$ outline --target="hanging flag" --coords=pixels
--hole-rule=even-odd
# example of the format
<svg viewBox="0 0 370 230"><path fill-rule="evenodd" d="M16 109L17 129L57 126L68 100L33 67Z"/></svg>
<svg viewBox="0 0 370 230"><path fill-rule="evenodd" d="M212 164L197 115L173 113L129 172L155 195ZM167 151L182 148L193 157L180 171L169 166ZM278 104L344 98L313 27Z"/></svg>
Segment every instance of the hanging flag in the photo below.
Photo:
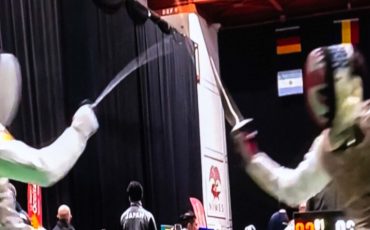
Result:
<svg viewBox="0 0 370 230"><path fill-rule="evenodd" d="M358 18L354 18L352 19L338 20L334 21L334 24L337 24L340 30L340 39L341 37L340 43L351 43L354 45L358 45L359 43L359 20Z"/></svg>
<svg viewBox="0 0 370 230"><path fill-rule="evenodd" d="M296 53L300 53L302 50L301 44L301 40L299 34L299 26L295 26L293 27L279 28L275 30L277 36L276 43L276 54L278 55L282 55Z"/></svg>
<svg viewBox="0 0 370 230"><path fill-rule="evenodd" d="M298 94L302 94L303 92L303 76L302 69L295 69L293 70L279 71L277 75L278 87L278 96L284 96Z"/></svg>
<svg viewBox="0 0 370 230"><path fill-rule="evenodd" d="M302 67L305 60L302 53L302 49L300 32L300 26L293 26L291 27L279 28L275 29L276 43L275 69L277 73L277 95L280 97L294 95L298 95L303 93Z"/></svg>

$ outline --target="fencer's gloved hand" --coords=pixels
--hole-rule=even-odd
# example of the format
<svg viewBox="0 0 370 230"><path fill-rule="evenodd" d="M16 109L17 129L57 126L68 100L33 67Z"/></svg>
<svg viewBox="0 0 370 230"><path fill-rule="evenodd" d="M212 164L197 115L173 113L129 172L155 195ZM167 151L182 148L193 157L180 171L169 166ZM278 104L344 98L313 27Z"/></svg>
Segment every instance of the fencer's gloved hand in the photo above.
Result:
<svg viewBox="0 0 370 230"><path fill-rule="evenodd" d="M236 147L236 151L240 154L246 163L247 163L251 160L252 156L259 152L258 146L257 142L256 137L258 133L257 131L250 132L246 131L238 131L231 133L233 139Z"/></svg>
<svg viewBox="0 0 370 230"><path fill-rule="evenodd" d="M96 116L90 104L86 104L82 106L76 111L76 112L73 117L73 120L71 126L81 133L84 137L88 138L94 134L97 130L99 126Z"/></svg>

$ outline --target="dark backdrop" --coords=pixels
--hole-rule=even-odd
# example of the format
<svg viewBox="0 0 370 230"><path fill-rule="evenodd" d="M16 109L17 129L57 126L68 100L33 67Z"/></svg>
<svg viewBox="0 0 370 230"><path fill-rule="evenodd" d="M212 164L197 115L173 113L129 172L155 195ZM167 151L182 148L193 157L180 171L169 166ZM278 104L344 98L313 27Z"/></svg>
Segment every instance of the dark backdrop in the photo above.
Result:
<svg viewBox="0 0 370 230"><path fill-rule="evenodd" d="M73 223L77 229L119 229L119 216L129 204L125 190L130 180L140 180L144 187L144 206L153 212L158 224L175 222L180 213L190 208L188 197L193 196L202 199L199 132L195 70L193 60L193 44L189 39L174 32L170 34L163 34L152 21L148 21L141 25L135 25L128 15L124 7L112 15L102 13L90 0L43 0L39 1L5 0L0 2L0 49L16 54L21 64L23 79L23 96L18 115L10 128L11 132L18 138L33 146L40 147L51 143L70 124L71 118L82 100L86 98L95 99L117 72L135 57L152 45L168 37L169 42L159 46L158 50L168 50L169 54L144 66L132 74L113 91L98 107L97 114L100 124L98 132L89 142L86 150L73 169L64 179L52 187L43 189L43 199L44 225L50 230L55 223L56 208L62 203L70 204L73 215ZM26 193L24 184L16 183L19 201L26 208Z"/></svg>
<svg viewBox="0 0 370 230"><path fill-rule="evenodd" d="M274 160L288 167L295 167L301 160L319 131L311 121L306 111L303 95L298 95L279 98L277 90L277 71L303 67L304 59L313 48L320 46L332 44L340 40L340 31L333 23L334 19L360 17L360 48L369 62L370 58L370 23L369 11L358 11L344 14L301 19L282 24L267 24L250 27L226 28L222 29L219 34L219 46L221 73L224 81L242 112L245 116L254 118L255 124L259 131L258 140L261 149L269 154ZM267 229L267 224L272 213L278 210L278 202L263 191L247 176L242 166L240 157L229 147L229 164L232 213L234 229L242 229L249 224L255 224L258 229ZM299 25L300 29L297 35L301 35L302 53L292 55L276 56L275 51L276 34L274 29L284 27ZM365 90L369 91L369 83L365 80Z"/></svg>

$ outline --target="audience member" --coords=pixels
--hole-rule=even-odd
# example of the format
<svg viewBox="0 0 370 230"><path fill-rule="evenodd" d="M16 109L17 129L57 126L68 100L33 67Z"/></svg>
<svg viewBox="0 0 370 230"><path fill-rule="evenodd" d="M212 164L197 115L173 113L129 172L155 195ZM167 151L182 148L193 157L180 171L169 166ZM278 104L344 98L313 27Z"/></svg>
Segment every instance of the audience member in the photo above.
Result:
<svg viewBox="0 0 370 230"><path fill-rule="evenodd" d="M268 230L283 230L287 227L289 220L289 218L285 209L282 208L280 209L274 213L272 215L269 221L268 226Z"/></svg>
<svg viewBox="0 0 370 230"><path fill-rule="evenodd" d="M64 205L59 206L57 216L58 220L56 226L52 229L55 230L75 230L75 229L71 224L72 215L70 209L67 205L63 204Z"/></svg>
<svg viewBox="0 0 370 230"><path fill-rule="evenodd" d="M143 197L143 187L139 182L135 181L131 181L127 187L127 191L130 203L130 207L123 213L120 219L121 224L124 230L156 230L156 223L154 217L151 212L143 208L141 201Z"/></svg>
<svg viewBox="0 0 370 230"><path fill-rule="evenodd" d="M180 216L179 221L181 223L182 229L187 230L198 230L199 228L198 220L197 220L196 216L193 211L188 211L186 212Z"/></svg>

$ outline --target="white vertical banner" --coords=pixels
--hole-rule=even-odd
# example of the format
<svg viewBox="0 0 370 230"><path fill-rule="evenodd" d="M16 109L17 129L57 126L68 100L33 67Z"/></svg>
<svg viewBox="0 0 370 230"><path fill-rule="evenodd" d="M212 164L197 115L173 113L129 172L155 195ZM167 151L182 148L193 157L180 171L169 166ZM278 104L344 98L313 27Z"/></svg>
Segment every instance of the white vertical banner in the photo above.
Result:
<svg viewBox="0 0 370 230"><path fill-rule="evenodd" d="M190 38L194 40L198 45L200 66L200 80L198 86L198 101L200 126L201 144L202 175L203 201L207 219L207 224L208 228L218 230L232 229L231 211L228 166L225 130L225 120L224 113L212 66L210 60L213 59L217 70L218 68L217 35L218 25L210 25L203 19L195 14L189 14L189 24Z"/></svg>
<svg viewBox="0 0 370 230"><path fill-rule="evenodd" d="M229 181L225 131L225 120L221 100L215 80L214 73L210 61L212 57L218 70L218 52L217 35L219 26L216 24L209 25L205 20L195 13L188 13L186 14L177 14L163 17L166 21L170 21L174 27L181 31L191 38L198 46L199 69L198 70L199 77L198 86L198 100L201 149L203 204L206 216L207 227L211 229L218 230L232 229Z"/></svg>

